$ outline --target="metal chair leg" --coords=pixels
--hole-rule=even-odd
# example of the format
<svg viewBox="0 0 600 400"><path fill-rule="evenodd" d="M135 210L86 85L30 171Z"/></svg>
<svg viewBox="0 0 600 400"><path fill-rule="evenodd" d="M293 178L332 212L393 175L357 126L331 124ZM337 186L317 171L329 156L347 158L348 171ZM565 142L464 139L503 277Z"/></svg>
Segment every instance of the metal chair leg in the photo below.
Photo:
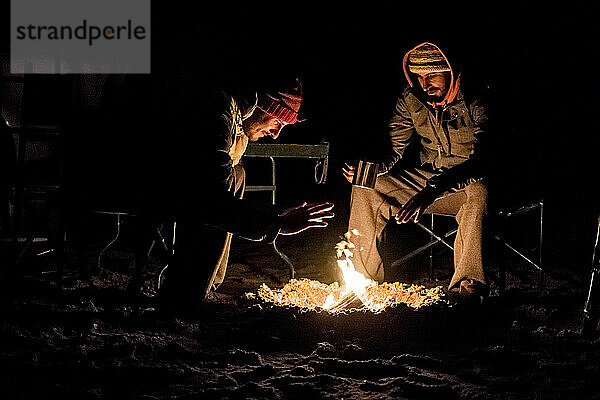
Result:
<svg viewBox="0 0 600 400"><path fill-rule="evenodd" d="M500 250L501 260L498 266L498 284L499 294L503 295L505 290L506 284L506 267L504 261L506 258L507 251L505 247L506 246L502 246ZM505 243L505 238L506 228L504 219L500 224L500 234L495 237L497 239L503 244Z"/></svg>
<svg viewBox="0 0 600 400"><path fill-rule="evenodd" d="M538 275L537 277L538 289L543 288L544 272L542 267L543 255L543 199L541 201L524 206L517 209L508 211L502 209L498 214L501 219L499 226L499 232L493 236L502 246L501 255L503 253L502 260L506 259L506 255L511 252L526 262L537 271ZM539 227L539 234L538 255L536 261L522 252L514 246L507 242L506 236L507 228L507 218L532 211L539 209L540 214ZM504 263L500 262L498 266L498 284L501 295L505 289L506 279L506 269Z"/></svg>
<svg viewBox="0 0 600 400"><path fill-rule="evenodd" d="M395 262L395 264L401 264L412 258L418 255L424 251L439 243L443 244L449 249L453 251L455 248L444 239L447 239L456 233L458 229L454 229L446 233L442 236L435 233L435 232L419 222L415 224L422 229L430 235L432 239L429 242L422 246L405 255ZM432 265L431 263L430 271L432 271Z"/></svg>
<svg viewBox="0 0 600 400"><path fill-rule="evenodd" d="M116 242L120 235L122 222L121 219L121 215L119 212L117 215L117 231L115 236L101 251L98 257L97 266L97 270L100 271L101 269L101 263L102 257L107 250Z"/></svg>
<svg viewBox="0 0 600 400"><path fill-rule="evenodd" d="M173 221L172 234L171 250L169 251L168 252L171 260L175 253L176 235L176 221ZM160 289L164 280L165 273L169 267L169 263L167 263L160 271L157 280L157 289ZM163 240L164 242L164 237Z"/></svg>
<svg viewBox="0 0 600 400"><path fill-rule="evenodd" d="M431 282L433 279L433 248L432 246L429 250L429 278ZM434 231L434 223L435 219L434 218L434 214L431 214L430 228L433 233Z"/></svg>
<svg viewBox="0 0 600 400"><path fill-rule="evenodd" d="M542 199L539 204L540 209L539 236L539 256L538 260L539 270L539 275L538 280L539 278L538 286L540 290L543 289L544 283L544 272L542 268L543 254L543 218L544 214L543 201Z"/></svg>
<svg viewBox="0 0 600 400"><path fill-rule="evenodd" d="M294 279L295 277L295 269L293 264L289 257L279 250L277 246L276 245L276 241L273 241L272 246L275 251L284 262L288 265L290 272L290 279Z"/></svg>
<svg viewBox="0 0 600 400"><path fill-rule="evenodd" d="M599 242L600 234L600 218L599 216L597 233L592 258L592 270L589 289L583 312L583 318L581 336L587 337L595 333L597 334L598 322L598 317L594 311L594 302L598 294L599 286L596 282L600 273L600 260L599 262L600 254Z"/></svg>

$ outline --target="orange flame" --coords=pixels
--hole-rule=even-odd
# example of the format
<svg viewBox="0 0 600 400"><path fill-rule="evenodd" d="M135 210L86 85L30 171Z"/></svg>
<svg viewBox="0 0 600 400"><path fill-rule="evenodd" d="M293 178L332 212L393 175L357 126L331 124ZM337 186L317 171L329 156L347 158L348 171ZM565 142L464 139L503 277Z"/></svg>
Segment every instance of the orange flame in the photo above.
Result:
<svg viewBox="0 0 600 400"><path fill-rule="evenodd" d="M379 312L388 301L379 302L376 305L373 300L373 296L369 294L368 289L377 287L377 282L365 277L364 275L356 270L352 261L353 251L356 247L351 241L351 237L360 235L356 229L354 229L344 234L346 239L336 244L337 259L337 264L342 273L345 285L345 288L341 295L342 299L337 303L333 301L333 296L329 295L322 307L324 310L331 310L340 305L343 298L352 293L360 300L365 307L374 312Z"/></svg>

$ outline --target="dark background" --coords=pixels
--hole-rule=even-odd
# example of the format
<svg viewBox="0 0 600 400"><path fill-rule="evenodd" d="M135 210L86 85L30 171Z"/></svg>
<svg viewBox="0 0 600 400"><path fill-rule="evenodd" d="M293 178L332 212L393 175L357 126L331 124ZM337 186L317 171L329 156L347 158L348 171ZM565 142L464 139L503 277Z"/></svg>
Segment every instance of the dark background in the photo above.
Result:
<svg viewBox="0 0 600 400"><path fill-rule="evenodd" d="M16 128L24 109L29 123L61 124L64 152L58 154L42 140L31 142L25 170L30 178L49 179L60 164L70 219L64 284L58 292L60 263L53 268L53 255L30 251L16 269L21 279L5 273L11 265L0 260L0 363L4 366L0 381L0 398L248 398L330 398L343 397L460 398L598 398L598 341L580 338L581 307L588 292L590 262L599 210L596 191L599 91L597 80L600 28L599 7L580 0L560 3L501 2L497 7L476 3L403 2L395 6L373 2L315 7L302 3L279 3L244 9L228 1L221 10L212 3L152 2L152 75L28 76L29 83L2 80L0 99L3 116ZM171 318L160 312L155 289L158 276L169 258L157 249L148 260L142 294L132 278L139 268L125 231L133 235L134 218L125 218L123 235L98 266L100 250L114 234L114 217L92 214L81 194L119 210L137 194L163 188L177 158L199 165L205 131L194 127L197 101L211 86L265 84L292 76L302 78L305 96L302 112L306 122L285 128L278 141L286 143L318 143L325 138L331 145L329 174L325 186L313 183L313 160L278 160L278 206L287 207L305 200L335 201L336 217L328 228L277 239L279 247L296 263L297 275L329 283L336 279L333 246L347 225L350 186L339 171L345 160L372 154L385 141L387 121L396 96L405 84L399 63L406 50L425 40L439 42L446 51L464 56L464 84L489 88L492 97L494 192L496 203L515 204L541 196L545 199L543 288L507 257L501 259L508 271L506 292L493 292L478 305L442 305L417 311L399 307L377 315L363 312L339 315L282 308L247 300L241 294L265 284L277 289L290 277L280 258L265 244L237 241L233 246L226 280L213 300L188 317ZM0 2L0 69L8 77L9 1ZM436 255L433 285L450 278L451 254ZM246 160L251 185L268 179L267 162ZM188 186L202 192L203 171L191 171ZM511 233L536 242L535 223L526 230L513 229ZM424 259L413 279L397 278L398 282L422 281ZM265 193L248 193L248 198L270 201ZM47 249L42 241L29 250Z"/></svg>
<svg viewBox="0 0 600 400"><path fill-rule="evenodd" d="M298 5L293 9L281 5L250 10L195 9L189 5L152 2L152 76L37 76L38 92L32 99L30 116L41 120L58 119L72 125L65 135L65 184L75 192L92 187L117 201L123 187L147 186L162 179L170 158L160 153L161 148L176 154L179 149L190 157L189 146L202 146L201 132L190 132L194 140L173 145L169 129L180 126L187 113L180 110L194 102L195 91L213 85L272 81L297 76L302 80L305 95L302 111L305 122L286 128L278 141L285 143L318 143L326 139L331 145L329 177L324 187L313 183L313 161L285 159L278 163L279 204L288 207L305 200L329 200L336 203L338 226L343 226L347 217L350 188L340 173L344 161L371 154L385 141L386 125L396 96L405 84L400 62L405 52L421 41L433 41L460 54L464 62L463 79L481 87L488 87L492 95L495 147L494 163L499 197L514 205L522 199L542 195L546 206L545 235L549 262L569 261L569 268L588 269L599 209L595 189L599 94L597 81L598 45L598 6L575 1L553 7L524 2L484 8L482 4L437 6L371 4L352 10L345 8L329 10ZM248 164L251 183L266 177L262 166ZM9 105L19 100L10 94L2 99L4 117L10 119ZM3 31L8 32L8 12L3 13ZM2 53L9 53L6 41Z"/></svg>

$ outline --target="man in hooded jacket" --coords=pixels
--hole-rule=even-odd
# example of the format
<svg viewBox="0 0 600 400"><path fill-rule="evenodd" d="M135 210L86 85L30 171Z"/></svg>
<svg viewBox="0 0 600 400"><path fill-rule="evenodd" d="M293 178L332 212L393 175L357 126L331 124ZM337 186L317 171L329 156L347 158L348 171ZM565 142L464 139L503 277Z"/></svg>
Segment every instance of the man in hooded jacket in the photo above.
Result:
<svg viewBox="0 0 600 400"><path fill-rule="evenodd" d="M358 250L352 259L357 270L377 281L382 281L384 275L382 259L376 246L388 221L393 218L400 224L418 220L425 212L455 216L458 226L454 247L454 273L449 284L449 289L458 293L463 298L474 298L485 293L487 287L482 258L482 240L483 220L487 210L488 191L485 183L487 112L480 98L466 98L461 86L461 72L455 69L444 52L435 44L424 41L410 50L403 57L403 68L408 84L398 99L388 125L390 145L377 161L379 172L374 190L354 186L352 192L351 211L349 221L349 230L357 229L360 235L353 239ZM420 143L419 165L413 168L391 169L404 156L408 145L417 139ZM347 180L352 181L354 166L347 164L344 170Z"/></svg>

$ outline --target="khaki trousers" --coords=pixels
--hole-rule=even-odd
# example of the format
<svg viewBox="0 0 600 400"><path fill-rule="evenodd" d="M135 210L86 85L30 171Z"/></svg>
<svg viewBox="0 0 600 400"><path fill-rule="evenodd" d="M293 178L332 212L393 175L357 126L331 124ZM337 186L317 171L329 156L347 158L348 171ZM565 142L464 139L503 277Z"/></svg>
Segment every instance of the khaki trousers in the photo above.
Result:
<svg viewBox="0 0 600 400"><path fill-rule="evenodd" d="M352 186L351 207L348 230L357 229L360 235L351 239L356 246L353 260L356 270L368 277L379 282L383 281L384 273L382 259L377 248L377 244L388 221L396 215L403 204L424 187L427 181L434 173L416 168L403 170L398 176L384 175L378 177L374 190ZM426 209L425 213L455 216L458 226L454 247L454 273L449 285L451 290L463 279L473 279L486 284L483 267L482 254L483 219L487 211L487 188L483 182L476 181L459 190L442 194Z"/></svg>
<svg viewBox="0 0 600 400"><path fill-rule="evenodd" d="M211 290L216 290L221 285L224 280L227 268L232 238L232 233L227 232L224 239L223 248L214 268L212 278L207 287L207 292ZM245 188L245 169L240 165L236 165L233 169L233 178L230 184L229 190L234 191L235 197L242 200Z"/></svg>

